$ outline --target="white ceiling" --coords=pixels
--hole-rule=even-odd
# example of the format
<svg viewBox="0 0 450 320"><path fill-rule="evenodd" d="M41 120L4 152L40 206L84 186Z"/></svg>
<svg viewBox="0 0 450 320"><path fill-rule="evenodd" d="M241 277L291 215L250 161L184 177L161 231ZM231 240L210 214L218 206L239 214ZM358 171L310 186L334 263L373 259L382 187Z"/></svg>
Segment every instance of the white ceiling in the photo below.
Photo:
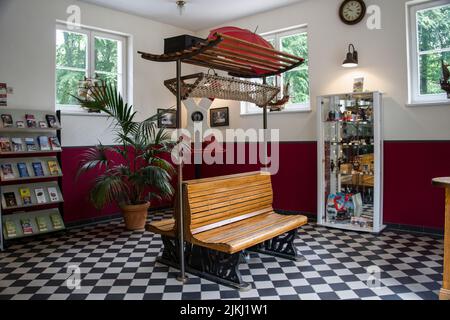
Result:
<svg viewBox="0 0 450 320"><path fill-rule="evenodd" d="M193 31L198 31L210 28L237 19L289 5L295 3L300 2L305 0L187 0L187 4L184 13L180 16L179 11L176 5L176 0L81 0L81 1L145 17L153 20L172 25Z"/></svg>

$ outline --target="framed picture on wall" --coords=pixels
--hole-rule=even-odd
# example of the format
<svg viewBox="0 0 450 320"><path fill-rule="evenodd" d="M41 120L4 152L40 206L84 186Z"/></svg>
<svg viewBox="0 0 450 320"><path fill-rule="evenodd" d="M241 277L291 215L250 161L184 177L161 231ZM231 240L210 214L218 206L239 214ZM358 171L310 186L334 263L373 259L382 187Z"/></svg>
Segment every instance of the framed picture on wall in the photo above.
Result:
<svg viewBox="0 0 450 320"><path fill-rule="evenodd" d="M354 78L354 82L353 91L355 93L362 93L364 90L364 77L356 77L358 78Z"/></svg>
<svg viewBox="0 0 450 320"><path fill-rule="evenodd" d="M7 106L7 84L5 83L0 83L0 106L3 107Z"/></svg>
<svg viewBox="0 0 450 320"><path fill-rule="evenodd" d="M210 121L211 127L224 127L229 126L230 121L229 120L229 109L230 108L226 107L225 108L221 108L211 109L210 112Z"/></svg>
<svg viewBox="0 0 450 320"><path fill-rule="evenodd" d="M177 123L176 110L164 109L158 109L158 115L160 115L160 117L158 117L158 128L172 129L176 129L177 127Z"/></svg>

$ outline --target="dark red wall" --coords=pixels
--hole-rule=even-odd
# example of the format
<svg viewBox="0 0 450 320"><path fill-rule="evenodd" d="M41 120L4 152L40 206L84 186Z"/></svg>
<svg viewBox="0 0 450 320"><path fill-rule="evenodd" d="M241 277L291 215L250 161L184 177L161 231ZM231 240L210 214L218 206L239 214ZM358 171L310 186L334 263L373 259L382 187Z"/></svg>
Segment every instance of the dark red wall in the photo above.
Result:
<svg viewBox="0 0 450 320"><path fill-rule="evenodd" d="M406 142L385 142L384 182L384 219L386 223L398 224L431 228L444 228L444 191L431 186L431 178L442 176L450 176L450 141L440 142ZM313 213L317 212L317 142L286 142L280 144L280 170L273 178L274 196L274 205L275 209ZM75 183L75 174L80 158L80 154L87 148L66 148L63 152L63 157L65 208L65 217L68 222L78 221L110 215L119 211L113 206L101 211L94 209L87 201L88 190L91 182L95 175L85 176ZM238 165L201 165L202 177L217 176L258 170L261 166L252 164ZM187 165L184 171L185 179L192 179L194 175L194 165ZM246 145L246 151L250 146ZM156 206L162 205L156 202Z"/></svg>
<svg viewBox="0 0 450 320"><path fill-rule="evenodd" d="M273 176L274 199L274 208L283 210L294 211L298 211L310 213L316 213L317 209L317 146L316 142L289 142L280 144L280 164L278 174ZM235 164L233 165L222 165L202 166L202 176L208 177L247 172L260 170L261 166L252 164L242 165ZM250 145L246 144L246 154L248 154L249 146Z"/></svg>
<svg viewBox="0 0 450 320"><path fill-rule="evenodd" d="M431 186L431 180L436 177L450 176L450 141L436 142L425 141L421 142L385 142L384 167L384 220L389 223L444 229L444 190Z"/></svg>
<svg viewBox="0 0 450 320"><path fill-rule="evenodd" d="M89 148L83 147L75 148L64 148L62 155L63 185L63 193L65 202L64 207L64 218L66 222L71 222L87 220L101 217L111 215L118 212L118 208L116 206L112 205L101 211L96 210L90 203L88 197L89 189L92 185L92 183L100 172L91 172L84 175L77 179L76 175L81 157L81 155Z"/></svg>
<svg viewBox="0 0 450 320"><path fill-rule="evenodd" d="M102 210L97 210L89 201L89 191L95 179L101 172L100 170L94 171L84 174L77 178L77 172L83 153L90 147L75 147L71 148L64 148L62 155L62 163L64 175L63 180L63 192L65 201L64 208L64 218L67 223L77 222L99 218L117 214L120 210L116 205L111 205ZM194 179L194 171L193 166L186 166L184 172L185 179ZM153 207L158 207L170 205L167 201L155 201L152 203ZM117 162L121 159L115 159Z"/></svg>

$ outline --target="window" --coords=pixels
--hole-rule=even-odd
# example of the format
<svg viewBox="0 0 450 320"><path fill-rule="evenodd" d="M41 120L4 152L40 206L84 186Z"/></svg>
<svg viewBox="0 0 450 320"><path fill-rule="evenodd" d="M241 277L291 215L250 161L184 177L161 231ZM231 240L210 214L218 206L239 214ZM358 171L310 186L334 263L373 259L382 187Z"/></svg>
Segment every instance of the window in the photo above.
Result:
<svg viewBox="0 0 450 320"><path fill-rule="evenodd" d="M77 96L78 86L78 82L86 77L102 79L117 87L119 92L126 98L126 38L113 34L102 33L87 29L73 30L69 30L62 26L58 26L56 32L56 104L58 109L72 111L80 109L79 104L73 96Z"/></svg>
<svg viewBox="0 0 450 320"><path fill-rule="evenodd" d="M410 103L428 103L443 101L447 100L444 92L440 87L440 81L442 74L441 61L445 61L450 64L450 5L447 0L441 0L439 1L430 1L418 4L413 4L409 5L409 56L410 65L409 68L409 97Z"/></svg>
<svg viewBox="0 0 450 320"><path fill-rule="evenodd" d="M308 39L306 26L288 31L267 34L263 37L272 44L275 49L304 58L305 62L300 66L281 75L267 78L267 84L274 85L284 88L286 81L289 81L291 98L289 103L286 105L285 110L290 111L310 111L310 94L309 71L308 44ZM241 114L256 114L262 112L261 108L249 103L241 103ZM283 88L280 94L280 99L283 92Z"/></svg>

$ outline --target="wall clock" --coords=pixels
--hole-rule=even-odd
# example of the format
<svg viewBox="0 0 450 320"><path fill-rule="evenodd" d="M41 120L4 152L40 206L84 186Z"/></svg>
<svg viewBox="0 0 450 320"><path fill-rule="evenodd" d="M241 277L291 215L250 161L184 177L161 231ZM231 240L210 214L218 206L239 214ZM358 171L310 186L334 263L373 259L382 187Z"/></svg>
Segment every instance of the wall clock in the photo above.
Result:
<svg viewBox="0 0 450 320"><path fill-rule="evenodd" d="M354 25L362 21L366 14L366 6L363 0L345 0L340 7L339 12L340 17L342 21L346 24L350 25Z"/></svg>
<svg viewBox="0 0 450 320"><path fill-rule="evenodd" d="M198 123L202 122L204 120L204 116L202 112L198 111L196 112L194 112L191 116L192 121Z"/></svg>

